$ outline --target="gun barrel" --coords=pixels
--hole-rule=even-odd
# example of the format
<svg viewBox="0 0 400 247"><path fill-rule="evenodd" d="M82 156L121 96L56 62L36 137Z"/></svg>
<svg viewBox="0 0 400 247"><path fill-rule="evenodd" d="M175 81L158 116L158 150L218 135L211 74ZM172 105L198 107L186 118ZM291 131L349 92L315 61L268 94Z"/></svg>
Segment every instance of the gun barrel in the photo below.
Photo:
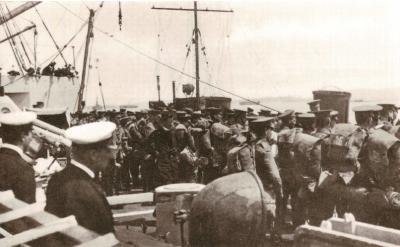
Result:
<svg viewBox="0 0 400 247"><path fill-rule="evenodd" d="M33 128L34 132L49 142L55 145L56 143L60 143L68 147L71 147L72 144L70 140L66 138L62 135L51 132L50 131L43 128L39 127L35 125Z"/></svg>

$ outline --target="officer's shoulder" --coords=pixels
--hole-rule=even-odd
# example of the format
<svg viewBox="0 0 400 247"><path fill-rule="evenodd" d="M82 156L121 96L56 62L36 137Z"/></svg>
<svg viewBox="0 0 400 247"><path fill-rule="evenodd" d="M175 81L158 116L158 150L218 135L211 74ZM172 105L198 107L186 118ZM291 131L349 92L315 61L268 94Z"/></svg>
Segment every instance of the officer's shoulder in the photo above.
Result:
<svg viewBox="0 0 400 247"><path fill-rule="evenodd" d="M271 148L270 145L266 139L260 139L262 140L258 140L256 143L256 147L258 147L264 149L266 151L270 151Z"/></svg>
<svg viewBox="0 0 400 247"><path fill-rule="evenodd" d="M93 194L95 190L94 189L92 185L92 181L76 178L72 178L74 179L66 179L62 185L63 190L68 194L75 197L78 197L82 195L87 195L82 197L84 198L90 194Z"/></svg>

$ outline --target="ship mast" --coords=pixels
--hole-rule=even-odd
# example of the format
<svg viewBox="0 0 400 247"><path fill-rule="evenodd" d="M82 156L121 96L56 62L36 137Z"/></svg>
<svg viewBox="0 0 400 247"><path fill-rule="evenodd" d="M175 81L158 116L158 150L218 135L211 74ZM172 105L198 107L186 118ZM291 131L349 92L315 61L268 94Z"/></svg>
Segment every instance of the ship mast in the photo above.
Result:
<svg viewBox="0 0 400 247"><path fill-rule="evenodd" d="M184 11L193 11L194 13L194 33L195 55L195 67L196 73L195 77L196 81L196 110L200 110L200 87L199 83L200 81L199 62L199 52L198 48L199 48L198 40L199 36L198 19L197 15L198 11L209 12L228 12L232 13L234 11L232 10L228 10L208 9L209 8L203 9L198 9L197 6L197 1L194 2L194 7L193 9L187 8L170 8L154 7L153 5L152 9L157 10L163 10Z"/></svg>
<svg viewBox="0 0 400 247"><path fill-rule="evenodd" d="M83 98L83 94L85 86L86 73L88 56L89 50L90 40L92 36L93 38L93 26L94 10L90 8L90 13L89 17L88 28L86 39L85 50L83 64L82 76L81 81L80 87L78 95L78 112L82 112L83 108L83 103L82 105Z"/></svg>

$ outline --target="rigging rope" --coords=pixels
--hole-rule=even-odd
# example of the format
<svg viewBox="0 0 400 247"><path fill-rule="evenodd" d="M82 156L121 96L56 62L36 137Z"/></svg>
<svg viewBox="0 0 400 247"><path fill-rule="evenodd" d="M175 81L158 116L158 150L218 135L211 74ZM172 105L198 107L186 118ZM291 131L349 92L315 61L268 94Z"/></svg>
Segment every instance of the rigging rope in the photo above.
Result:
<svg viewBox="0 0 400 247"><path fill-rule="evenodd" d="M21 37L23 34L22 32L18 37L19 40L22 48L27 59L30 65L32 65L31 59L29 57L26 50L23 42ZM15 19L11 19L11 23L13 24L16 34L17 33L21 31L18 26L14 20ZM8 12L9 15L11 15L10 11L6 3L5 2L5 7ZM25 61L23 59L22 61L24 66L25 65ZM22 60L23 58L22 54L21 56ZM11 36L11 31L10 34ZM23 68L25 69L27 68Z"/></svg>
<svg viewBox="0 0 400 247"><path fill-rule="evenodd" d="M121 32L122 24L122 12L121 5L121 1L119 1L119 12L118 16L119 22L118 21L119 24L119 28Z"/></svg>
<svg viewBox="0 0 400 247"><path fill-rule="evenodd" d="M119 43L127 48L140 55L161 65L185 76L194 79L196 79L196 77L178 69L164 62L160 61L153 57L143 52L132 46L126 42L123 41L114 37L114 36L94 25L94 29L95 29L106 36L112 39L116 42ZM220 87L216 86L209 82L208 82L201 79L198 81L203 84L219 90L225 93L238 98L252 103L271 110L273 111L280 112L279 110L273 108L260 103L232 92L229 91ZM60 2L55 2L58 4L62 7L68 10L71 14L80 19L83 21L85 20L70 10Z"/></svg>
<svg viewBox="0 0 400 247"><path fill-rule="evenodd" d="M92 73L90 73L92 69L91 61L93 46L94 37L91 37L92 40L91 41L89 51L88 63L87 67L88 65L88 70L86 80L84 83L85 83L85 91L84 89L85 95L85 102L86 100L87 94L87 90L89 82L90 74Z"/></svg>
<svg viewBox="0 0 400 247"><path fill-rule="evenodd" d="M40 67L44 64L48 64L50 62L54 61L60 54L64 49L68 47L68 46L76 37L83 29L87 24L89 22L88 21L84 22L77 32L74 34L60 50L58 50L38 66Z"/></svg>
<svg viewBox="0 0 400 247"><path fill-rule="evenodd" d="M45 28L52 40L57 50L61 50L60 49L54 38L44 21L37 8L35 7L34 7L36 12L38 15L41 21ZM60 54L62 58L64 61L65 65L67 65L67 61L66 60L60 51Z"/></svg>
<svg viewBox="0 0 400 247"><path fill-rule="evenodd" d="M54 59L52 60L55 60L68 46L76 37L83 29L87 24L89 22L85 22L79 29L65 44L66 45L63 45L61 49L57 51L57 53Z"/></svg>
<svg viewBox="0 0 400 247"><path fill-rule="evenodd" d="M16 60L18 66L22 75L24 75L24 70L23 72L22 66L19 59L18 55L16 51L16 48L14 47L15 43L13 39L13 38L8 39L8 40L14 56ZM9 33L10 31L6 21L3 26L7 38L11 37L10 36ZM3 6L0 3L0 9L1 19L4 20L5 13L4 12Z"/></svg>
<svg viewBox="0 0 400 247"><path fill-rule="evenodd" d="M102 88L102 85L100 77L100 72L98 68L99 67L98 63L98 59L96 59L96 64L97 62L96 68L98 76L98 83L101 95L103 105L104 109L105 111L106 109L106 105L104 96Z"/></svg>
<svg viewBox="0 0 400 247"><path fill-rule="evenodd" d="M34 67L36 72L37 66L37 33L38 35L37 30L35 27L34 32Z"/></svg>
<svg viewBox="0 0 400 247"><path fill-rule="evenodd" d="M199 31L200 42L201 46L201 50L203 55L205 59L207 71L209 77L208 80L211 81L212 77L211 72L210 74L210 69L208 59L206 53L206 49L204 44L202 38L201 32Z"/></svg>
<svg viewBox="0 0 400 247"><path fill-rule="evenodd" d="M189 41L186 45L187 49L186 56L184 61L183 68L182 67L181 71L185 71L186 66L188 59L189 56L191 51L191 47L193 36L192 36ZM180 73L179 76L178 82L178 86L181 86L182 84L181 79L182 81L182 75L184 74Z"/></svg>

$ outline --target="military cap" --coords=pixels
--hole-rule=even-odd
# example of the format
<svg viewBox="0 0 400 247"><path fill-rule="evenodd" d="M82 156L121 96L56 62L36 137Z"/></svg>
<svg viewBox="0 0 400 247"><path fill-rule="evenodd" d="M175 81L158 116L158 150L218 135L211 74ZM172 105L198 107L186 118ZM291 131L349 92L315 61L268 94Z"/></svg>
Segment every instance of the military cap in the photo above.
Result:
<svg viewBox="0 0 400 247"><path fill-rule="evenodd" d="M397 104L387 103L381 103L383 104L378 104L378 105L383 107L383 109L391 109L395 110L396 108L396 110L400 108L397 106L395 105Z"/></svg>
<svg viewBox="0 0 400 247"><path fill-rule="evenodd" d="M35 119L37 118L37 114L33 112L10 112L12 113L8 113L0 114L0 124L4 125L13 126L20 126L25 125L32 124Z"/></svg>
<svg viewBox="0 0 400 247"><path fill-rule="evenodd" d="M313 119L315 118L315 114L313 113L301 113L303 114L299 114L297 117L301 119Z"/></svg>
<svg viewBox="0 0 400 247"><path fill-rule="evenodd" d="M287 110L286 110L282 113L279 115L278 114L278 118L282 119L290 117L295 116L295 111L290 109L289 109Z"/></svg>
<svg viewBox="0 0 400 247"><path fill-rule="evenodd" d="M201 116L202 115L201 111L194 111L192 115L195 116Z"/></svg>
<svg viewBox="0 0 400 247"><path fill-rule="evenodd" d="M163 110L161 113L161 117L164 119L168 118L172 118L173 116L172 112L171 112L167 110Z"/></svg>
<svg viewBox="0 0 400 247"><path fill-rule="evenodd" d="M321 100L319 99L315 100L312 101L307 103L308 105L313 106L320 104Z"/></svg>
<svg viewBox="0 0 400 247"><path fill-rule="evenodd" d="M176 113L177 117L181 117L185 115L187 113L184 111L176 111Z"/></svg>
<svg viewBox="0 0 400 247"><path fill-rule="evenodd" d="M330 117L331 115L332 110L321 110L313 112L315 115L315 117L320 119L323 118Z"/></svg>
<svg viewBox="0 0 400 247"><path fill-rule="evenodd" d="M234 114L236 113L232 110L228 109L225 111L225 115L230 116L236 115Z"/></svg>
<svg viewBox="0 0 400 247"><path fill-rule="evenodd" d="M382 106L378 105L363 105L361 106L357 106L352 108L353 111L357 113L366 112L377 112L382 110L383 108Z"/></svg>
<svg viewBox="0 0 400 247"><path fill-rule="evenodd" d="M335 116L339 115L339 112L335 110L331 110L330 115L331 116Z"/></svg>
<svg viewBox="0 0 400 247"><path fill-rule="evenodd" d="M182 120L191 118L191 115L190 114L186 114L185 112L185 114L177 116L178 119Z"/></svg>
<svg viewBox="0 0 400 247"><path fill-rule="evenodd" d="M163 113L160 111L162 110L151 109L147 112L150 114L154 114L155 115Z"/></svg>
<svg viewBox="0 0 400 247"><path fill-rule="evenodd" d="M243 114L247 113L247 111L242 109L241 109L236 108L232 110L237 114Z"/></svg>
<svg viewBox="0 0 400 247"><path fill-rule="evenodd" d="M257 129L262 128L267 126L268 122L269 122L275 119L272 117L259 117L259 118L253 121L252 121L249 123L250 129Z"/></svg>
<svg viewBox="0 0 400 247"><path fill-rule="evenodd" d="M220 108L214 107L209 107L205 110L211 114L216 114L221 113L222 110Z"/></svg>
<svg viewBox="0 0 400 247"><path fill-rule="evenodd" d="M246 116L246 119L250 122L258 119L260 117L256 115L248 115L250 116Z"/></svg>
<svg viewBox="0 0 400 247"><path fill-rule="evenodd" d="M73 144L83 145L87 145L99 143L107 140L112 138L114 130L116 129L116 125L114 123L106 121L108 122L96 122L75 126L70 128L65 131L65 137L71 140Z"/></svg>
<svg viewBox="0 0 400 247"><path fill-rule="evenodd" d="M266 117L270 116L271 112L270 110L261 109L259 112L259 115L262 116L266 116Z"/></svg>
<svg viewBox="0 0 400 247"><path fill-rule="evenodd" d="M183 109L186 113L193 114L193 109L188 107L187 107Z"/></svg>

